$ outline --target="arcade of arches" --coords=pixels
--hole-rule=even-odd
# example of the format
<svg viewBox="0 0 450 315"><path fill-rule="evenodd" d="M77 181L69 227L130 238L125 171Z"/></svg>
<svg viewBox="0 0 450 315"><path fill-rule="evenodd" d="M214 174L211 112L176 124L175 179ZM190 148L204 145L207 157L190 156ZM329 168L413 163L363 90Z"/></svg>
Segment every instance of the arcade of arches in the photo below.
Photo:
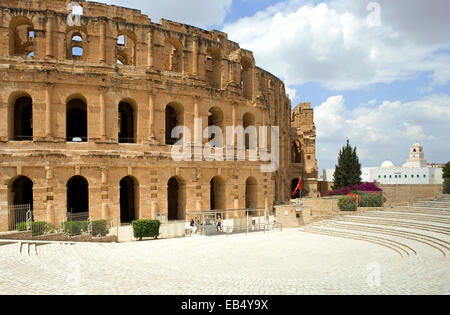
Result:
<svg viewBox="0 0 450 315"><path fill-rule="evenodd" d="M31 204L35 220L56 221L68 213L89 213L90 219L113 219L127 224L134 219L164 217L169 220L184 220L187 212L214 209L272 208L274 204L289 202L293 178L301 178L312 196L317 189L317 163L315 157L315 131L312 104L302 103L293 109L284 84L280 79L256 65L253 53L242 48L221 31L208 31L165 20L157 24L135 10L121 8L119 17L115 7L88 1L80 1L83 11L82 26L67 26L67 1L47 0L5 1L0 14L0 37L8 40L0 45L0 62L11 66L0 69L0 117L4 118L0 125L0 204ZM254 127L257 133L260 126L280 126L279 167L274 173L264 173L260 168L268 162L256 161L208 161L192 152L193 161L175 161L170 153L176 140L171 135L174 126L187 126L194 141L194 122L201 119L203 128L210 126ZM214 135L202 137L202 145L214 139ZM247 149L252 149L248 135L245 140Z"/></svg>

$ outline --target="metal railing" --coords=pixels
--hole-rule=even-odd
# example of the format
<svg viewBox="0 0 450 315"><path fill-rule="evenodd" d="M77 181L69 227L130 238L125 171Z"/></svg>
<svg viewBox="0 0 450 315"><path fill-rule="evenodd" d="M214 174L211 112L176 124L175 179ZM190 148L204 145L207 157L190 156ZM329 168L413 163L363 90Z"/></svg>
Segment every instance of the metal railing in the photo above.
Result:
<svg viewBox="0 0 450 315"><path fill-rule="evenodd" d="M79 221L88 221L89 219L89 212L75 213L68 212L67 215L67 220L68 222Z"/></svg>
<svg viewBox="0 0 450 315"><path fill-rule="evenodd" d="M14 141L33 141L33 136L31 135L15 135L14 137Z"/></svg>
<svg viewBox="0 0 450 315"><path fill-rule="evenodd" d="M33 217L31 209L31 205L26 204L24 205L13 205L3 206L0 210L0 232L25 231L31 229L31 224Z"/></svg>
<svg viewBox="0 0 450 315"><path fill-rule="evenodd" d="M109 220L102 220L90 221L88 212L82 213L67 213L59 217L49 217L48 210L32 210L30 205L0 205L0 237L13 237L19 239L33 237L45 237L57 234L64 234L70 237L85 235L96 237L100 237L113 236L118 234L118 227L117 220L113 219Z"/></svg>
<svg viewBox="0 0 450 315"><path fill-rule="evenodd" d="M137 139L135 138L129 138L119 137L118 141L119 141L120 144L135 144L137 143Z"/></svg>

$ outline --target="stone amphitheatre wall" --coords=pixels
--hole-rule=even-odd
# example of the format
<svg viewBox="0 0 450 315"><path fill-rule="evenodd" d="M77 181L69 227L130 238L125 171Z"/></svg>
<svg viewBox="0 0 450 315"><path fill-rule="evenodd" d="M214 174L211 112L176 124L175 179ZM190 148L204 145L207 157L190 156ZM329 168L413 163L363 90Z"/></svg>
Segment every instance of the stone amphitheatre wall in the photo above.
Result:
<svg viewBox="0 0 450 315"><path fill-rule="evenodd" d="M35 219L52 222L64 220L71 199L80 209L78 194L88 197L84 203L91 219L110 218L122 220L123 215L134 218L156 218L157 213L181 221L187 210L204 210L212 207L232 209L250 207L271 209L274 202L289 200L293 179L302 177L311 195L317 192L317 162L315 156L315 130L311 105L303 102L293 112L283 82L268 72L256 66L253 54L228 39L224 32L210 31L166 20L155 23L139 11L91 2L77 1L84 8L79 26L67 24L69 0L0 0L0 151L0 204L4 207L16 203L32 202ZM194 131L194 119L202 120L203 128L211 124L222 126L280 126L280 166L275 173L263 173L260 168L265 162L247 160L242 162L208 162L203 159L187 162L176 162L171 157L170 126L184 125Z"/></svg>

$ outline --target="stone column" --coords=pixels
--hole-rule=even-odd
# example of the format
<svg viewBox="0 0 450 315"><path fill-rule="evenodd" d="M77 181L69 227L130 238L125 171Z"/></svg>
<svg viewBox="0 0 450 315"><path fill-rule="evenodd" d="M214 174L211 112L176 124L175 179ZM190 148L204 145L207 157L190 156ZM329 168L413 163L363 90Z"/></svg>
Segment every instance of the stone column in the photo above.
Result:
<svg viewBox="0 0 450 315"><path fill-rule="evenodd" d="M100 132L101 140L106 142L107 138L106 121L107 121L106 116L106 110L105 99L106 87L101 86L100 89L99 97L100 109Z"/></svg>
<svg viewBox="0 0 450 315"><path fill-rule="evenodd" d="M148 67L149 69L153 68L154 64L153 66L153 29L150 29L148 32L148 39L147 37L148 43L148 61L147 59Z"/></svg>
<svg viewBox="0 0 450 315"><path fill-rule="evenodd" d="M46 100L45 107L45 135L48 139L52 137L52 128L51 130L52 121L51 116L52 118L52 101L53 87L53 83L46 83L46 95L45 102Z"/></svg>
<svg viewBox="0 0 450 315"><path fill-rule="evenodd" d="M100 24L99 46L99 60L101 64L107 63L106 62L106 21L103 19L101 19Z"/></svg>
<svg viewBox="0 0 450 315"><path fill-rule="evenodd" d="M54 57L53 46L53 38L54 20L54 16L52 15L48 15L48 18L46 26L46 57L48 58L52 58Z"/></svg>
<svg viewBox="0 0 450 315"><path fill-rule="evenodd" d="M194 75L198 75L198 39L196 38L194 38L192 42L192 59L193 57L192 66L192 74Z"/></svg>
<svg viewBox="0 0 450 315"><path fill-rule="evenodd" d="M201 126L203 127L199 129L201 130L196 130L195 126L195 122L199 119L201 119L201 117L199 107L199 103L201 99L199 96L194 96L194 157L195 161L202 161L203 153L202 143L203 135L203 131L202 129L206 126Z"/></svg>
<svg viewBox="0 0 450 315"><path fill-rule="evenodd" d="M154 98L155 96L153 91L150 91L149 96L149 142L151 143L155 141L154 128L154 110L155 112L154 105Z"/></svg>

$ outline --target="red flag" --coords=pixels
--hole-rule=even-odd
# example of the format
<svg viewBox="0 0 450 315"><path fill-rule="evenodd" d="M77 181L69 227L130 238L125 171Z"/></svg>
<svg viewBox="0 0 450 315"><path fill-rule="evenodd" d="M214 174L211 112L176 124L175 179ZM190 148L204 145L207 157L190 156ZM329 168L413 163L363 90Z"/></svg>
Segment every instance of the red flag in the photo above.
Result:
<svg viewBox="0 0 450 315"><path fill-rule="evenodd" d="M297 186L295 190L292 195L293 197L301 188L301 178L300 178Z"/></svg>

